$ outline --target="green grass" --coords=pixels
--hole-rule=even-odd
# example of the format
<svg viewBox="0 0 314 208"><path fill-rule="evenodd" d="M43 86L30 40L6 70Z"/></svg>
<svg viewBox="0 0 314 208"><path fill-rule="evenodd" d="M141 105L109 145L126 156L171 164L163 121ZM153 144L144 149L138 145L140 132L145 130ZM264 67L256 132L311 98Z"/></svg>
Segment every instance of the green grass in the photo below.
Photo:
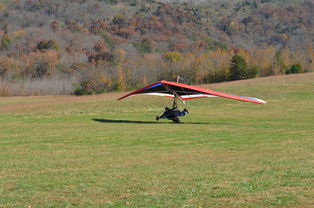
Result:
<svg viewBox="0 0 314 208"><path fill-rule="evenodd" d="M276 77L215 85L214 89L230 93L257 97L268 101L268 105L259 105L218 98L193 100L189 101L190 113L181 124L175 124L168 121L155 122L154 117L161 113L163 107L171 102L165 98L148 97L140 96L120 101L115 101L116 96L99 98L91 97L76 98L66 97L38 97L0 98L0 207L235 207L310 207L314 205L314 86L314 73L309 74Z"/></svg>

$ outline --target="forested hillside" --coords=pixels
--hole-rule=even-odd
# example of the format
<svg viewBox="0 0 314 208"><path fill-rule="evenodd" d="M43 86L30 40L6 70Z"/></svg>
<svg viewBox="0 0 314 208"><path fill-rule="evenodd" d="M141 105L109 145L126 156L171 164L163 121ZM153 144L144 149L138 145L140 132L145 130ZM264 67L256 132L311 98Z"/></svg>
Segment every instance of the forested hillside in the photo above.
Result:
<svg viewBox="0 0 314 208"><path fill-rule="evenodd" d="M310 0L205 0L196 1L107 0L1 0L0 4L0 96L51 94L87 94L129 89L141 86L150 82L162 79L174 80L177 75L181 76L186 83L204 83L251 78L257 76L265 76L314 71L313 59L314 29L314 2Z"/></svg>

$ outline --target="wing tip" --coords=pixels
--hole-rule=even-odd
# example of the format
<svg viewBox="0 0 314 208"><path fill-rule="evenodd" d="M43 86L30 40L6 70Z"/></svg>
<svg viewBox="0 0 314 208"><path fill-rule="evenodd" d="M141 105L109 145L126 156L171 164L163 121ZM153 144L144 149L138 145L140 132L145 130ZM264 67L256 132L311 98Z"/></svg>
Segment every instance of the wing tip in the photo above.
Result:
<svg viewBox="0 0 314 208"><path fill-rule="evenodd" d="M131 94L126 94L128 95L125 95L121 97L116 100L117 101L121 100L129 96Z"/></svg>
<svg viewBox="0 0 314 208"><path fill-rule="evenodd" d="M156 82L150 85L144 87L140 89L136 90L132 92L117 99L117 101L121 100L125 98L136 94L148 88L158 84L160 83L164 83L162 81L165 81L164 80L157 82Z"/></svg>
<svg viewBox="0 0 314 208"><path fill-rule="evenodd" d="M257 100L259 104L267 104L267 102L263 100L259 99L255 99Z"/></svg>

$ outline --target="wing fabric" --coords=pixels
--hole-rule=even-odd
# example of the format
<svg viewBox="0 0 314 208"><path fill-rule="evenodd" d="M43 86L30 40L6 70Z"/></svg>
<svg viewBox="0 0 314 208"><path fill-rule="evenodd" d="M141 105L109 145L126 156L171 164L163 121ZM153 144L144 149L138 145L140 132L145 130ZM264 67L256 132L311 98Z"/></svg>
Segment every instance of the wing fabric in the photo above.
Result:
<svg viewBox="0 0 314 208"><path fill-rule="evenodd" d="M144 95L152 95L163 96L173 98L178 95L182 100L194 99L197 98L218 97L222 97L237 100L261 104L266 104L266 102L262 100L256 98L239 96L216 91L202 88L195 86L188 85L179 83L162 80L162 81L154 83L145 87L130 93L118 99L119 100L123 99L130 96L143 94Z"/></svg>

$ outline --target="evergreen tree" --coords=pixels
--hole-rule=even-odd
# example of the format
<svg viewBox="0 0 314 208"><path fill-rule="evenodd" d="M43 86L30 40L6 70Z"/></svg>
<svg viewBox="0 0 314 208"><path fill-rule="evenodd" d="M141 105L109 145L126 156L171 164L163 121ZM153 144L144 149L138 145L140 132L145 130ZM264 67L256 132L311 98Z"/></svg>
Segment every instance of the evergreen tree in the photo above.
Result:
<svg viewBox="0 0 314 208"><path fill-rule="evenodd" d="M230 73L230 80L236 80L245 79L246 75L247 68L247 64L245 60L242 56L238 55L234 55L232 58L231 62Z"/></svg>
<svg viewBox="0 0 314 208"><path fill-rule="evenodd" d="M246 62L244 58L242 56L238 55L234 55L232 58L231 62L230 73L230 80L236 80L247 79L256 77L257 71L258 73L258 69L256 66L248 67Z"/></svg>
<svg viewBox="0 0 314 208"><path fill-rule="evenodd" d="M303 71L303 70L300 64L293 64L286 72L286 74L291 74L302 73Z"/></svg>
<svg viewBox="0 0 314 208"><path fill-rule="evenodd" d="M12 41L10 37L8 35L4 35L0 41L0 50L8 50L10 47Z"/></svg>

